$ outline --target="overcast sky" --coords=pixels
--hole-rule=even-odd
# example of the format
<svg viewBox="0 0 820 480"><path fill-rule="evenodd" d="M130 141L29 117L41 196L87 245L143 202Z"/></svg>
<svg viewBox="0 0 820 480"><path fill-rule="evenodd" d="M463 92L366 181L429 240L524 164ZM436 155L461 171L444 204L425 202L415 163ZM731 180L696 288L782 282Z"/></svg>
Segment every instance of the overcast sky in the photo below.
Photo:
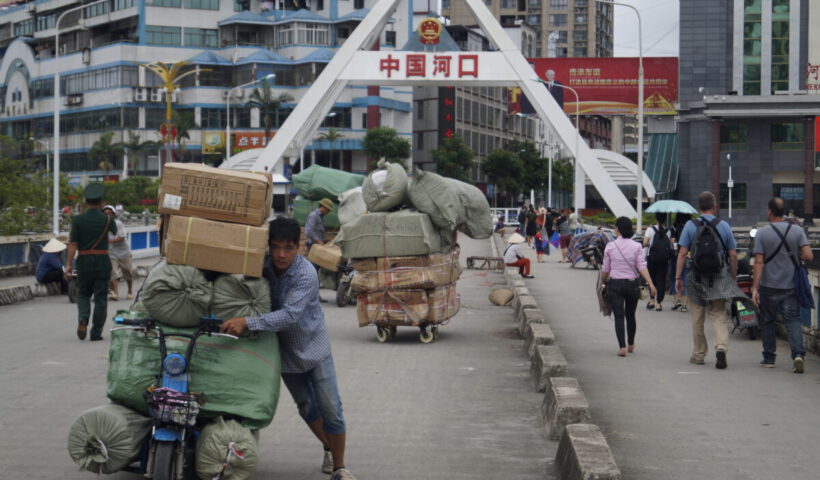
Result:
<svg viewBox="0 0 820 480"><path fill-rule="evenodd" d="M637 8L641 15L643 34L643 56L678 56L679 30L679 0L619 0L619 3L624 3L632 5ZM614 51L616 57L638 57L638 24L637 17L634 11L627 7L615 5L615 21Z"/></svg>

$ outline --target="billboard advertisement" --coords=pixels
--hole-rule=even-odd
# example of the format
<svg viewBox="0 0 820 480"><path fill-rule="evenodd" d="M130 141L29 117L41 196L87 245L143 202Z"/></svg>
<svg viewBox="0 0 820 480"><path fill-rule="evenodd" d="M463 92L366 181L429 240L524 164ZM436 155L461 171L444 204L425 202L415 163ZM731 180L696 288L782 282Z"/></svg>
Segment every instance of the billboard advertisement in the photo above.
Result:
<svg viewBox="0 0 820 480"><path fill-rule="evenodd" d="M594 115L638 115L638 80L639 58L533 58L529 60L539 78L549 83L544 85L567 114L576 114L576 96L567 86L577 91L579 113ZM649 57L643 59L644 71L644 114L649 115L676 115L675 104L678 100L678 57Z"/></svg>

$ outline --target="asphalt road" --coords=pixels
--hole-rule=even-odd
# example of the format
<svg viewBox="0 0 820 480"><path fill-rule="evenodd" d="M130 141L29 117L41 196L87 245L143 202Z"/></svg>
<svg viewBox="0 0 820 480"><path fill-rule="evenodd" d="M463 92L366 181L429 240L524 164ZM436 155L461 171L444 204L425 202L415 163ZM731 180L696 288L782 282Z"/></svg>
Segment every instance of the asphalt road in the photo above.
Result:
<svg viewBox="0 0 820 480"><path fill-rule="evenodd" d="M538 412L544 395L534 392L521 340L513 338L512 309L491 306L486 297L494 282L504 282L500 274L467 270L457 285L463 301L461 311L448 325L441 327L438 341L426 345L419 342L417 328L399 329L398 339L384 345L377 342L374 327L359 329L353 307L340 308L324 303L348 426L347 466L361 479L554 479L551 466L557 444L546 439ZM0 479L91 479L92 473L80 472L67 454L66 441L70 424L81 411L107 402L105 395L109 339L95 343L76 339L75 308L62 297L47 297L21 304L0 307L0 366L0 461ZM261 432L260 463L254 478L285 480L327 479L319 470L323 452L297 414L291 398L284 387L273 423ZM489 242L463 240L462 265L467 255L489 255ZM138 475L123 473L108 476L114 480L137 479ZM128 306L122 300L108 311ZM331 299L334 292L322 290L323 297Z"/></svg>
<svg viewBox="0 0 820 480"><path fill-rule="evenodd" d="M820 368L817 355L809 354L806 359L806 374L792 375L788 343L778 340L778 364L773 370L759 367L762 348L759 340L751 342L744 334L736 333L731 336L728 353L728 370L715 370L711 339L711 323L707 321L707 335L711 347L705 365L698 366L688 363L692 347L690 313L670 312L672 301L664 300L665 312L646 311L645 304L638 306L636 352L623 359L615 355L618 348L612 321L599 315L594 294L595 271L569 268L554 255L544 264L533 263L535 279L526 281L530 291L536 296L567 359L570 371L578 378L590 404L593 421L603 429L625 480L679 480L706 479L768 480L776 478L815 480L820 477L814 450L820 429L820 416L816 414Z"/></svg>

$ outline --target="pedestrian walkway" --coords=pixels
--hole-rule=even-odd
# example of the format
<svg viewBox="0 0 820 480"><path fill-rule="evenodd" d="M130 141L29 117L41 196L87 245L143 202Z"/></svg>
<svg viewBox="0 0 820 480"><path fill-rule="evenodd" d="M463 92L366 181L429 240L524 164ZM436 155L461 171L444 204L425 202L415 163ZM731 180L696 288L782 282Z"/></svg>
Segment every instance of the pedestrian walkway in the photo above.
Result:
<svg viewBox="0 0 820 480"><path fill-rule="evenodd" d="M704 366L689 364L692 345L690 314L670 311L671 301L665 301L664 312L647 311L639 304L637 316L636 352L625 358L616 357L617 346L612 319L601 317L594 292L597 271L570 268L567 264L556 263L561 253L554 250L545 263L535 263L535 251L527 248L536 278L525 282L544 312L573 374L577 377L590 404L593 420L604 432L624 478L633 480L750 479L769 480L773 478L818 479L814 450L820 425L820 417L815 413L820 372L820 362L811 353L806 360L806 375L792 375L787 342L778 341L778 363L775 369L760 368L761 344L738 332L732 335L728 351L728 370L715 370L709 321L706 327L711 349Z"/></svg>

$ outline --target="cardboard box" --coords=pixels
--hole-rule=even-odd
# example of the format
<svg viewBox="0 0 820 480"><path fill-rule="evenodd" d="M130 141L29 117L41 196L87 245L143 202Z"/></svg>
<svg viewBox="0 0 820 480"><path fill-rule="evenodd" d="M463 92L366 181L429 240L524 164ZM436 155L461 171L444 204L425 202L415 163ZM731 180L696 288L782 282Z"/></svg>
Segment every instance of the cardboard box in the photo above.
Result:
<svg viewBox="0 0 820 480"><path fill-rule="evenodd" d="M417 256L405 256L383 257L359 259L352 263L352 267L357 271L382 271L392 269L410 267L423 267L454 264L458 266L459 258L459 250L455 248L452 252L446 253L440 253Z"/></svg>
<svg viewBox="0 0 820 480"><path fill-rule="evenodd" d="M423 290L404 290L366 294L357 296L357 315L360 328L374 323L380 326L417 326L427 323L429 309L427 293Z"/></svg>
<svg viewBox="0 0 820 480"><path fill-rule="evenodd" d="M311 247L307 258L310 262L332 272L338 271L339 264L341 260L342 256L341 248L335 245L322 245L316 244Z"/></svg>
<svg viewBox="0 0 820 480"><path fill-rule="evenodd" d="M182 264L204 269L233 274L242 274L253 277L261 277L268 237L268 226L260 227L208 220L199 218L172 215L167 217L163 246L167 262L171 264Z"/></svg>
<svg viewBox="0 0 820 480"><path fill-rule="evenodd" d="M437 324L445 322L456 315L460 309L460 296L456 291L456 285L452 284L427 291L429 306L428 321L432 324Z"/></svg>
<svg viewBox="0 0 820 480"><path fill-rule="evenodd" d="M270 217L272 198L272 183L269 175L264 174L220 169L193 163L170 163L163 166L163 173L159 189L158 208L160 213L182 216L186 216L258 226L263 224Z"/></svg>
<svg viewBox="0 0 820 480"><path fill-rule="evenodd" d="M429 289L451 284L458 280L461 270L459 266L449 263L436 263L438 264L422 267L400 267L382 271L356 271L351 283L355 292L374 292L389 289Z"/></svg>

